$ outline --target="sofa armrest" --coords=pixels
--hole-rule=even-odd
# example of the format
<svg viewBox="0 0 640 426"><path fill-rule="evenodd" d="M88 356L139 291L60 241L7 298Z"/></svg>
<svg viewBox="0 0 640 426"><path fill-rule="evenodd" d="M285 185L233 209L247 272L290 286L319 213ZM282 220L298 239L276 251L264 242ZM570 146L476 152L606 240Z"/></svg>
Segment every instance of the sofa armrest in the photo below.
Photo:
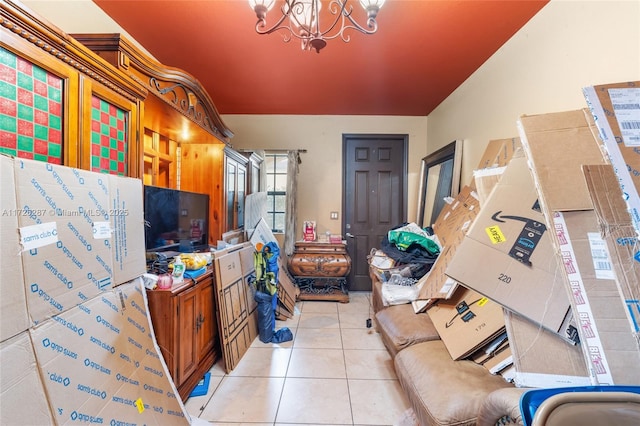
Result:
<svg viewBox="0 0 640 426"><path fill-rule="evenodd" d="M482 426L507 425L522 425L523 423L519 405L521 395L528 389L524 388L517 388L506 388L498 389L490 393L485 399L479 411L477 425Z"/></svg>

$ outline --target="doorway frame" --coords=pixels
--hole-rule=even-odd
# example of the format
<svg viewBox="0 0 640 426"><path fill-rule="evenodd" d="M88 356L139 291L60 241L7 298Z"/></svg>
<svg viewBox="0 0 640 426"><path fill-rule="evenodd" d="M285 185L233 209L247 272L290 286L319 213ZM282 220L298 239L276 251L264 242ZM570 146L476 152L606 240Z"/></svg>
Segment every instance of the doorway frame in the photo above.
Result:
<svg viewBox="0 0 640 426"><path fill-rule="evenodd" d="M407 222L408 218L408 213L409 155L409 134L405 133L342 133L342 171L341 222L341 232L345 240L349 241L346 228L347 188L346 170L347 164L347 141L354 139L382 139L403 140L397 145L401 145L402 153L402 203L401 222L396 225L400 225ZM353 268L348 277L347 285L350 289L352 284L350 280Z"/></svg>

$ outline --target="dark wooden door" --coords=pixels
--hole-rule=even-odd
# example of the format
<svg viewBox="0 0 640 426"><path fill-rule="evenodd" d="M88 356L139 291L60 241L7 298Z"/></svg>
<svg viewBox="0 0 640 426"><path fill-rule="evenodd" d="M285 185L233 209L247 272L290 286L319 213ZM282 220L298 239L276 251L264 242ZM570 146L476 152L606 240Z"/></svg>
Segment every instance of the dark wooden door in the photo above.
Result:
<svg viewBox="0 0 640 426"><path fill-rule="evenodd" d="M347 249L352 261L352 267L348 277L349 291L371 291L371 281L369 277L367 257L372 248L379 248L382 239L390 229L406 221L407 190L406 188L408 135L363 135L349 134L343 136L343 170L344 182L342 206L343 214L342 230L347 242Z"/></svg>

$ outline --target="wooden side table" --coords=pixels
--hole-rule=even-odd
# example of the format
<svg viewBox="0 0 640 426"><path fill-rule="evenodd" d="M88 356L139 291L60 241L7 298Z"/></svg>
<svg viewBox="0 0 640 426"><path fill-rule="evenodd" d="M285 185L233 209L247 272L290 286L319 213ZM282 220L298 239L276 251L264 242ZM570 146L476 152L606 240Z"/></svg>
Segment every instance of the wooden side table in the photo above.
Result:
<svg viewBox="0 0 640 426"><path fill-rule="evenodd" d="M342 243L334 244L326 242L312 242L300 241L295 244L294 254L289 258L288 268L300 290L299 300L321 300L338 301L344 303L349 301L347 278L351 268L351 260L346 249L346 244Z"/></svg>

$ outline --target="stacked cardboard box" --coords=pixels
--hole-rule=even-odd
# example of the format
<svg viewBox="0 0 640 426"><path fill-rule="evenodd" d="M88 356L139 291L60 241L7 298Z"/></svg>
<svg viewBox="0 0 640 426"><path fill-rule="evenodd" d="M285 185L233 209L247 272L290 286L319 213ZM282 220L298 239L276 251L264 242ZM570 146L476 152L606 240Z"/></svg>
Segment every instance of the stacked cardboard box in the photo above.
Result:
<svg viewBox="0 0 640 426"><path fill-rule="evenodd" d="M457 255L457 250L479 213L482 205L477 192L472 188L480 188L488 194L497 182L504 167L510 160L519 143L517 138L490 141L477 169L499 171L495 173L486 172L460 191L457 196L442 209L434 225L434 232L442 248L441 253L428 274L418 284L422 286L417 300L423 304L414 303L414 308L426 309L444 343L453 359L470 358L483 365L495 374L499 373L510 365L509 349L505 333L505 326L501 305L462 285L445 273L449 265Z"/></svg>
<svg viewBox="0 0 640 426"><path fill-rule="evenodd" d="M446 273L449 277L495 301L508 309L519 313L566 338L572 335L570 305L564 284L558 273L560 269L543 216L538 207L538 197L523 153L519 150L506 167L503 175L467 233L455 256L449 264Z"/></svg>
<svg viewBox="0 0 640 426"><path fill-rule="evenodd" d="M640 233L640 112L640 81L635 81L585 87L583 91L587 104L594 119L599 137L599 142L604 149L614 170L625 198L632 223L638 233Z"/></svg>
<svg viewBox="0 0 640 426"><path fill-rule="evenodd" d="M591 172L588 179L593 185L587 185L584 168L596 170L611 168L600 149L592 117L586 109L566 112L520 117L519 124L522 142L525 147L547 224L555 232L551 233L553 244L563 265L561 275L570 294L574 316L579 324L578 330L584 355L592 374L592 380L599 384L636 384L640 382L640 347L638 331L629 315L626 303L627 297L636 297L639 293L636 286L622 285L623 277L617 277L613 263L617 260L611 257L601 231L602 227L607 225L606 219L595 210L590 192L598 188L595 184L599 179ZM595 197L604 200L609 194L594 193ZM621 249L617 254L625 256Z"/></svg>
<svg viewBox="0 0 640 426"><path fill-rule="evenodd" d="M1 232L3 247L2 271L0 323L1 401L0 424L129 423L188 424L188 419L156 344L147 308L146 295L140 276L145 272L144 235L142 208L142 185L140 180L106 175L33 161L0 156L0 173L4 187L0 201L2 216Z"/></svg>

